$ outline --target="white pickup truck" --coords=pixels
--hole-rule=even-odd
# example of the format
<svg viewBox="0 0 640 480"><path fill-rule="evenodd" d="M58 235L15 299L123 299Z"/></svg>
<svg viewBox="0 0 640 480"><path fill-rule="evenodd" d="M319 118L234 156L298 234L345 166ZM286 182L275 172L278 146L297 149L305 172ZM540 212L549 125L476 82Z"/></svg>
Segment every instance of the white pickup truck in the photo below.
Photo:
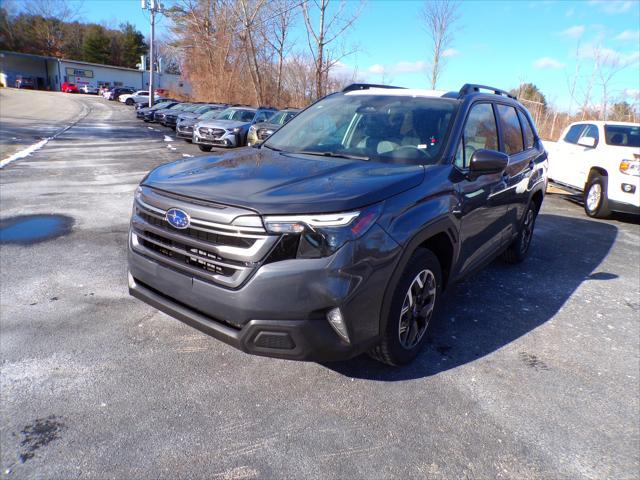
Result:
<svg viewBox="0 0 640 480"><path fill-rule="evenodd" d="M565 130L557 143L545 143L548 154L548 176L553 182L577 191L583 192L585 212L591 217L604 218L610 215L611 211L630 213L640 215L640 124L620 122L598 121L585 121L571 124Z"/></svg>

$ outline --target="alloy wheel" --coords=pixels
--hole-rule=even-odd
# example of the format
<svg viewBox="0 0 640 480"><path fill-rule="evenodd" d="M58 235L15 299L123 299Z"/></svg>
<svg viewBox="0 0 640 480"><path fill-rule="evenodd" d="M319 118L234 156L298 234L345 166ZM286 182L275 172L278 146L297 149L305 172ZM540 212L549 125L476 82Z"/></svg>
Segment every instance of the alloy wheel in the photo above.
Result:
<svg viewBox="0 0 640 480"><path fill-rule="evenodd" d="M436 297L437 286L434 274L429 270L425 269L417 274L406 293L400 315L399 328L398 332L400 344L406 349L411 349L419 343L426 331L434 309Z"/></svg>
<svg viewBox="0 0 640 480"><path fill-rule="evenodd" d="M520 246L521 250L521 253L525 253L529 247L533 234L533 228L535 217L533 208L529 208L526 215L522 228L522 237Z"/></svg>
<svg viewBox="0 0 640 480"><path fill-rule="evenodd" d="M602 193L602 186L598 183L594 183L589 190L587 197L587 207L591 212L596 211L601 201Z"/></svg>

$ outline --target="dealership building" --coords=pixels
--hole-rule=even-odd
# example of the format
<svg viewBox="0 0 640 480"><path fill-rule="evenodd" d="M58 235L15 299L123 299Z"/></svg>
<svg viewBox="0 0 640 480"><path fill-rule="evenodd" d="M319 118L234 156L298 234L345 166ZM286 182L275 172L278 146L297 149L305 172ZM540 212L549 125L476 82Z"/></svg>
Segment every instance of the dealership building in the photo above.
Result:
<svg viewBox="0 0 640 480"><path fill-rule="evenodd" d="M70 60L52 57L4 51L0 51L0 82L3 86L14 87L24 79L30 79L35 89L60 91L63 82L72 82L79 86L87 84L97 87L103 86L114 87L131 87L137 90L146 89L149 85L149 71ZM190 85L179 75L154 72L154 86L174 92L187 95L191 93Z"/></svg>

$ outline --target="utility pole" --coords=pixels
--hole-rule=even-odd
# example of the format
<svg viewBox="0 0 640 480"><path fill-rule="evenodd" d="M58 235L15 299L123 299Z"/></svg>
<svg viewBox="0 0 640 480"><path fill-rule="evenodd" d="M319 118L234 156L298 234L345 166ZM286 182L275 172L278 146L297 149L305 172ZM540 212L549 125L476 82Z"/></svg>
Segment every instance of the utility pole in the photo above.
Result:
<svg viewBox="0 0 640 480"><path fill-rule="evenodd" d="M150 61L149 90L149 107L154 106L154 81L155 59L154 53L155 33L155 17L156 13L162 13L163 8L159 0L141 0L142 9L148 9L150 13L150 28L151 32L150 49L150 56L149 63Z"/></svg>

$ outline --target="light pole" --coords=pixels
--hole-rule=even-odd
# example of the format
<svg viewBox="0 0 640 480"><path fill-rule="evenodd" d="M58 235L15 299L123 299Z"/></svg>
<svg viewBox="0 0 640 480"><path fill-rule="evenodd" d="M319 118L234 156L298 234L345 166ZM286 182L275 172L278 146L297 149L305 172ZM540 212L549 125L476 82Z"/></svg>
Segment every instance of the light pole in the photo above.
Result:
<svg viewBox="0 0 640 480"><path fill-rule="evenodd" d="M154 106L154 81L155 59L154 54L155 32L155 17L156 13L162 13L163 8L159 0L141 0L142 9L148 9L150 13L150 28L151 32L150 49L150 64L149 87L149 107Z"/></svg>

